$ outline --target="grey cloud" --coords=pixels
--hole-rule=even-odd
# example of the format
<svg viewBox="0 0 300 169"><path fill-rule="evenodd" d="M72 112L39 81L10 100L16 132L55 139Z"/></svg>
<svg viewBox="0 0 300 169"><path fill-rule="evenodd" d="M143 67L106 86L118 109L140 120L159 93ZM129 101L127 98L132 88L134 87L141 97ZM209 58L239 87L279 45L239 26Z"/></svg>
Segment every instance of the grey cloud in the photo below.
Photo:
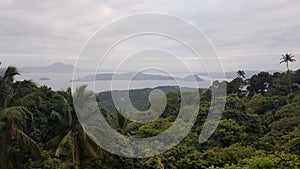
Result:
<svg viewBox="0 0 300 169"><path fill-rule="evenodd" d="M295 54L300 54L299 46L300 36L299 7L300 9L300 1L290 0L273 0L261 1L255 0L251 1L243 0L239 1L233 0L224 1L220 0L204 1L173 1L169 0L163 1L138 0L128 1L98 1L94 0L48 1L2 0L0 3L0 59L4 63L15 64L19 66L45 64L56 61L64 61L68 63L73 63L81 48L89 37L100 28L114 19L124 16L140 12L160 12L167 13L181 17L199 27L210 39L216 47L223 61L225 68L229 70L236 69L258 69L262 66L269 69L284 69L277 63L277 59L283 52L291 52ZM274 60L274 62L269 62L267 67L254 61L258 59L265 60ZM147 45L147 43L136 45L134 40L132 43L123 47L132 49L140 46ZM173 44L167 44L161 43L161 47L172 47ZM165 21L160 21L162 25ZM298 67L294 63L293 67ZM181 29L177 27L173 29Z"/></svg>

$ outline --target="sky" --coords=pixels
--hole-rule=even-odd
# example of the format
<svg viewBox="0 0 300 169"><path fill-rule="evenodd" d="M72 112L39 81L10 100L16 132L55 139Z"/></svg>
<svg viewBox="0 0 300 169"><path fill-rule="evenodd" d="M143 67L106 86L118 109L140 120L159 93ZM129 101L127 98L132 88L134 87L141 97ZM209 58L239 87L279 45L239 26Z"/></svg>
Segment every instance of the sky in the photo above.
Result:
<svg viewBox="0 0 300 169"><path fill-rule="evenodd" d="M18 67L35 66L44 66L56 62L63 62L69 64L74 64L81 50L89 39L104 26L119 18L140 13L151 12L169 14L181 18L197 27L208 38L215 48L225 71L234 71L239 69L248 70L284 70L286 66L278 64L282 54L289 53L294 54L297 61L289 66L293 69L299 69L300 63L300 0L267 0L263 1L253 0L206 0L191 0L187 1L171 0L160 1L156 0L133 0L127 1L101 0L68 0L64 1L54 0L45 1L23 0L0 0L0 61L5 65L14 65ZM142 68L150 64L164 66L173 71L181 71L176 59L170 57L170 53L163 55L162 53L176 49L180 59L185 61L189 66L196 70L198 65L191 56L185 55L184 50L168 39L146 36L132 39L121 45L106 58L102 69L108 69L119 65L125 56L120 56L126 52L134 56L123 63L124 69ZM143 50L139 55L135 60L135 52L143 46L150 48L166 48L166 50L155 50L149 54ZM134 28L142 26L148 26L147 23L136 22L129 25ZM180 27L172 27L169 32L180 30ZM163 20L157 20L161 26L167 23ZM105 37L106 39L113 38L115 34ZM89 68L89 64L83 64L83 68Z"/></svg>

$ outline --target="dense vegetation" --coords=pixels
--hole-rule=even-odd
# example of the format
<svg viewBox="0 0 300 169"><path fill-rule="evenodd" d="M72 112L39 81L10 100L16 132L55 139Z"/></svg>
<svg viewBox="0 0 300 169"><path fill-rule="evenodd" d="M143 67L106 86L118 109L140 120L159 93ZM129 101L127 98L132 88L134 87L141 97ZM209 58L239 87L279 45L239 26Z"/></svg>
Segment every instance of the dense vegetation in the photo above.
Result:
<svg viewBox="0 0 300 169"><path fill-rule="evenodd" d="M47 169L66 168L186 168L247 168L251 169L268 168L300 168L300 92L299 88L300 80L300 69L296 71L289 70L285 73L274 73L262 72L248 79L244 79L245 72L240 71L238 77L227 84L228 86L225 111L217 129L208 141L202 144L198 144L198 137L210 106L210 89L199 91L201 98L199 113L196 123L192 130L182 142L170 150L160 155L148 158L140 159L123 158L109 153L95 145L86 135L78 121L72 105L73 100L70 89L66 91L54 91L46 86L37 86L33 81L14 81L14 76L18 75L17 69L12 66L5 69L0 69L0 118L0 168L43 168ZM116 110L113 114L107 107L101 107L111 125L121 133L135 137L149 137L160 133L171 126L179 110L180 93L173 91L167 91L167 106L161 118L147 124L137 124L124 119ZM89 93L82 86L74 93L84 95ZM140 105L141 99L137 99L134 104L141 109L146 109L148 105ZM241 93L241 85L246 85L249 93ZM142 93L149 92L146 88Z"/></svg>

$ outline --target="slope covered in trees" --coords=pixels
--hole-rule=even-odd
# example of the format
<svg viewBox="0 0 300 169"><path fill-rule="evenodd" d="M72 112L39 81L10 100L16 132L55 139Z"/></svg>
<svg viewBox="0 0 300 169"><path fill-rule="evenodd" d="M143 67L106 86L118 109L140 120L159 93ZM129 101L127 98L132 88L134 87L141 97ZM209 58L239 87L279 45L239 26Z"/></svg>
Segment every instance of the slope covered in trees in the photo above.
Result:
<svg viewBox="0 0 300 169"><path fill-rule="evenodd" d="M43 168L47 169L66 168L190 168L293 168L300 168L300 92L299 88L300 80L300 70L270 74L266 72L262 72L246 80L241 76L227 83L228 87L225 110L221 120L216 130L206 143L198 144L198 137L210 107L210 90L199 90L201 100L200 107L196 123L186 138L179 144L170 150L160 155L148 158L136 159L120 157L112 154L100 148L86 135L77 119L73 106L73 102L70 90L64 91L54 91L46 86L37 86L33 81L14 81L13 77L19 73L14 67L9 67L0 74L0 143L1 147L0 156L0 168ZM165 111L159 119L145 124L134 123L123 118L117 111L113 113L103 107L103 112L106 116L108 122L120 133L134 137L149 137L159 134L171 126L178 113L180 100L180 93L175 91L169 91L167 95L167 105ZM75 93L84 96L90 94L85 87L80 87ZM240 92L241 85L248 85L249 94L245 95ZM143 105L140 109L145 109L148 107ZM290 88L292 83L292 93Z"/></svg>

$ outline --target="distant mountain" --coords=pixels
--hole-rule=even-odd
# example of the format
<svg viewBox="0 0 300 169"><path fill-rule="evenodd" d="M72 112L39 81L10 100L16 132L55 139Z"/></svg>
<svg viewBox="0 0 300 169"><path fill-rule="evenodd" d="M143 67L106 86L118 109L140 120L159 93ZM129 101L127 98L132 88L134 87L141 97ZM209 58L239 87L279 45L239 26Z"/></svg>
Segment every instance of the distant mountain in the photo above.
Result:
<svg viewBox="0 0 300 169"><path fill-rule="evenodd" d="M194 80L199 81L204 81L202 78L197 75L190 75L186 76L182 79L185 81L196 81Z"/></svg>
<svg viewBox="0 0 300 169"><path fill-rule="evenodd" d="M74 70L74 66L72 65L66 64L61 62L57 62L52 64L51 64L47 66L35 67L27 67L19 69L21 73L72 73Z"/></svg>
<svg viewBox="0 0 300 169"><path fill-rule="evenodd" d="M167 76L165 75L154 74L142 73L135 74L137 73L123 73L119 74L107 73L103 73L101 74L91 75L78 78L80 79L75 79L72 81L77 82L83 82L96 80L99 81L121 80L132 80L136 81L143 80L176 80L191 81L195 80L198 81L202 81L204 80L197 75L190 75L183 78Z"/></svg>

